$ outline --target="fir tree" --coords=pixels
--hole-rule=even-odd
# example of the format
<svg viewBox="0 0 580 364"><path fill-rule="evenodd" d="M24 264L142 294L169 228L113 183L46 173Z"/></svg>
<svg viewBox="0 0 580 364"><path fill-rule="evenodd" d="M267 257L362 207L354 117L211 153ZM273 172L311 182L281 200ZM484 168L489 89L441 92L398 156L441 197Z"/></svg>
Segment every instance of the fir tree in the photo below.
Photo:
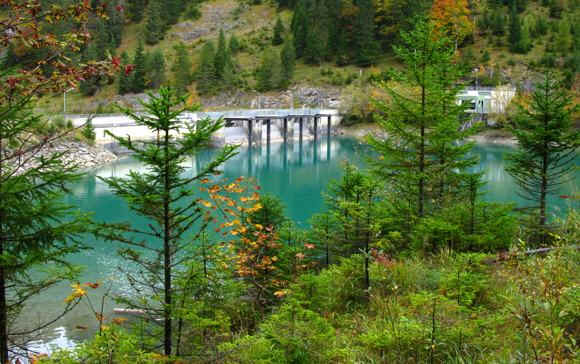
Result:
<svg viewBox="0 0 580 364"><path fill-rule="evenodd" d="M77 208L66 203L69 186L78 181L80 177L78 166L65 160L66 152L51 152L47 147L61 136L28 137L48 128L48 123L31 111L30 97L11 96L8 102L0 101L0 338L0 358L3 363L12 362L12 349L29 347L30 339L57 319L68 312L80 301L81 295L70 295L62 305L62 311L55 317L30 320L30 312L26 310L31 300L43 294L50 294L47 290L64 281L76 281L78 271L65 261L68 255L78 253L84 249L85 234L90 228L90 218L79 213ZM35 168L26 168L26 164L32 162ZM14 327L17 319L22 326Z"/></svg>
<svg viewBox="0 0 580 364"><path fill-rule="evenodd" d="M141 226L129 227L127 223L119 224L103 224L98 233L105 238L125 244L120 253L127 261L137 265L141 273L138 277L134 271L121 268L127 275L135 294L128 298L120 298L128 307L145 309L147 319L154 321L158 317L162 317L163 335L163 352L167 357L179 352L174 339L183 336L182 325L176 324L176 303L189 292L178 283L179 268L187 265L187 248L202 235L206 228L204 208L191 184L218 173L218 167L235 154L236 146L227 146L208 164L192 176L186 177L184 163L186 158L208 144L212 135L224 125L220 122L205 120L198 121L194 129L182 134L178 141L173 134L182 127L179 117L186 109L183 99L169 89L161 88L158 96L150 94L150 101L144 104L146 115L140 115L129 109L122 110L136 123L160 135L153 140L136 144L130 139L113 135L114 139L134 154L136 158L148 166L146 172L132 172L128 177L122 178L115 177L104 179L115 194L125 199L131 209L150 221L146 228ZM136 232L147 236L151 239L147 243L134 237ZM143 254L143 247L152 254Z"/></svg>
<svg viewBox="0 0 580 364"><path fill-rule="evenodd" d="M134 93L139 93L144 91L147 87L146 82L146 59L144 51L143 43L140 41L134 55L133 61L134 69L132 74L131 85L131 91Z"/></svg>
<svg viewBox="0 0 580 364"><path fill-rule="evenodd" d="M510 14L510 27L509 38L510 50L515 53L521 53L521 25L515 2L515 0L512 4Z"/></svg>
<svg viewBox="0 0 580 364"><path fill-rule="evenodd" d="M229 45L229 49L230 55L234 55L238 53L240 49L240 44L235 34L232 34L230 38Z"/></svg>
<svg viewBox="0 0 580 364"><path fill-rule="evenodd" d="M95 94L98 90L99 86L100 77L94 76L82 81L79 85L79 89L81 93L85 96L91 96ZM85 61L97 60L98 56L96 45L94 43L89 45L83 54L81 60Z"/></svg>
<svg viewBox="0 0 580 364"><path fill-rule="evenodd" d="M291 26L297 58L300 58L304 55L307 43L307 38L309 33L308 24L308 19L307 15L306 10L305 0L299 0L293 16Z"/></svg>
<svg viewBox="0 0 580 364"><path fill-rule="evenodd" d="M128 3L128 9L130 20L136 23L140 23L143 18L146 6L146 0L129 0Z"/></svg>
<svg viewBox="0 0 580 364"><path fill-rule="evenodd" d="M217 80L223 80L224 76L224 72L228 63L230 62L228 49L226 43L225 36L223 30L220 30L218 44L214 62L215 66L215 72Z"/></svg>
<svg viewBox="0 0 580 364"><path fill-rule="evenodd" d="M129 56L125 50L121 55L121 64L122 66L119 72L118 94L125 94L131 92L132 88L131 74L127 72L127 67L130 63Z"/></svg>
<svg viewBox="0 0 580 364"><path fill-rule="evenodd" d="M280 18L278 16L275 26L273 30L273 35L272 44L276 46L282 44L284 41L284 37L285 29L283 24Z"/></svg>
<svg viewBox="0 0 580 364"><path fill-rule="evenodd" d="M160 0L150 0L147 9L147 13L145 26L144 31L144 35L146 43L150 45L154 45L163 39L165 31L165 23L162 17L162 9L163 5Z"/></svg>
<svg viewBox="0 0 580 364"><path fill-rule="evenodd" d="M546 244L548 236L546 230L548 226L547 217L549 207L547 203L547 198L550 194L554 194L563 183L573 178L574 160L577 148L580 147L580 132L573 127L572 116L579 108L573 104L571 97L566 94L552 72L545 73L544 79L532 96L532 101L529 109L520 108L518 115L510 129L517 139L519 147L518 151L509 156L510 165L507 170L514 178L521 190L520 194L532 203L533 209L539 213L537 224L539 228L539 243Z"/></svg>
<svg viewBox="0 0 580 364"><path fill-rule="evenodd" d="M166 79L165 74L165 59L163 54L161 50L157 48L150 57L148 71L150 82L150 87L156 89L163 85Z"/></svg>
<svg viewBox="0 0 580 364"><path fill-rule="evenodd" d="M395 90L386 88L393 101L390 106L383 105L379 123L387 134L387 138L370 137L369 142L382 157L372 163L377 174L391 185L395 195L394 208L400 219L401 229L410 234L415 221L442 207L442 201L447 201L457 194L457 185L466 168L475 162L467 156L472 144L456 144L466 136L460 132L459 117L464 109L455 102L459 90L457 83L460 73L457 66L453 64L454 44L444 37L435 37L433 25L425 21L419 21L414 31L401 34L403 44L395 48L395 52L401 59L406 68L400 79L405 87Z"/></svg>
<svg viewBox="0 0 580 364"><path fill-rule="evenodd" d="M188 86L192 83L193 79L192 67L192 63L191 58L188 51L186 47L183 43L179 43L179 44L175 46L175 50L176 54L175 58L175 62L172 67L175 91L179 94L183 94L187 93Z"/></svg>
<svg viewBox="0 0 580 364"><path fill-rule="evenodd" d="M283 48L280 54L281 60L281 87L286 88L289 86L292 81L294 74L296 53L295 52L294 45L292 39L288 37L285 41Z"/></svg>
<svg viewBox="0 0 580 364"><path fill-rule="evenodd" d="M374 14L375 12L372 0L358 0L359 12L356 21L357 30L356 31L356 49L355 60L357 65L363 67L367 67L373 64L378 53L378 45L375 39L374 28Z"/></svg>
<svg viewBox="0 0 580 364"><path fill-rule="evenodd" d="M200 57L199 67L197 71L197 89L200 94L204 94L211 93L215 89L217 80L215 66L215 51L214 46L212 42L206 42L202 48L201 52Z"/></svg>
<svg viewBox="0 0 580 364"><path fill-rule="evenodd" d="M281 70L279 57L276 56L272 49L270 49L265 52L260 65L256 71L257 90L263 92L269 91L274 89L280 86L281 80Z"/></svg>
<svg viewBox="0 0 580 364"><path fill-rule="evenodd" d="M501 6L498 6L494 9L493 14L491 20L491 26L493 35L499 36L503 36L505 33L505 17Z"/></svg>

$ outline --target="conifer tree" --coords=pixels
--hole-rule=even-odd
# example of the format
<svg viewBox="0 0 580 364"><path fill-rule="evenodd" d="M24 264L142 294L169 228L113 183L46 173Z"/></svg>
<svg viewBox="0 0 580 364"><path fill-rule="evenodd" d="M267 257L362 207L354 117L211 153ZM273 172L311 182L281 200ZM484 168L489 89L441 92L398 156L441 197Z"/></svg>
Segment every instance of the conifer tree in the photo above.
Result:
<svg viewBox="0 0 580 364"><path fill-rule="evenodd" d="M161 0L150 0L147 7L146 16L146 21L144 31L144 35L146 43L150 45L154 45L163 39L165 31L165 24L164 20L162 16L162 7L165 5L161 3Z"/></svg>
<svg viewBox="0 0 580 364"><path fill-rule="evenodd" d="M284 37L285 29L283 24L280 18L278 16L275 26L273 30L273 35L272 44L276 46L282 44L284 41Z"/></svg>
<svg viewBox="0 0 580 364"><path fill-rule="evenodd" d="M493 14L491 20L492 24L491 22L492 33L497 36L503 36L505 33L505 18L503 14L503 11L501 6L496 6L493 12Z"/></svg>
<svg viewBox="0 0 580 364"><path fill-rule="evenodd" d="M510 14L510 27L509 38L510 50L515 53L519 53L522 52L521 47L521 25L519 17L516 6L516 1L514 0L511 7Z"/></svg>
<svg viewBox="0 0 580 364"><path fill-rule="evenodd" d="M232 34L230 38L229 45L229 49L230 55L234 55L238 53L240 49L240 45L238 40L234 33Z"/></svg>
<svg viewBox="0 0 580 364"><path fill-rule="evenodd" d="M296 52L297 58L300 58L304 55L306 47L308 34L309 34L308 24L308 20L306 10L305 0L298 0L297 6L292 19L291 28L293 34L294 44Z"/></svg>
<svg viewBox="0 0 580 364"><path fill-rule="evenodd" d="M283 49L280 54L281 60L281 87L286 88L291 84L294 75L295 61L296 55L293 42L291 38L287 37L284 43Z"/></svg>
<svg viewBox="0 0 580 364"><path fill-rule="evenodd" d="M223 30L220 30L217 49L215 54L215 58L214 62L215 66L215 75L218 80L223 80L224 76L224 72L226 68L226 65L230 62L229 57L229 53L226 44L225 36Z"/></svg>
<svg viewBox="0 0 580 364"><path fill-rule="evenodd" d="M518 115L510 129L517 139L519 147L517 151L509 156L509 165L507 169L520 187L520 195L530 201L534 210L539 214L537 222L539 229L538 241L542 244L546 243L548 239L547 228L549 207L546 199L550 194L554 194L563 183L574 177L572 173L577 149L580 145L580 132L573 127L572 119L573 113L578 110L578 106L573 104L571 97L566 93L552 72L547 72L532 97L532 101L529 109L520 108Z"/></svg>
<svg viewBox="0 0 580 364"><path fill-rule="evenodd" d="M134 93L139 93L144 91L147 87L146 82L146 57L144 51L143 43L140 41L136 50L133 60L134 70L132 75L131 84L131 91Z"/></svg>
<svg viewBox="0 0 580 364"><path fill-rule="evenodd" d="M466 168L475 162L466 156L472 145L459 145L455 142L462 140L466 136L460 132L459 117L463 109L455 103L458 91L457 82L460 72L457 65L453 64L454 44L444 37L434 37L434 25L422 19L411 32L401 33L402 45L395 48L395 52L401 59L406 68L399 78L402 87L395 89L386 88L392 100L391 105L381 105L382 112L378 122L389 136L385 138L370 137L369 142L382 157L373 161L375 172L391 186L395 195L394 208L401 219L401 226L407 226L410 233L413 222L440 208L440 202L455 194L454 190Z"/></svg>
<svg viewBox="0 0 580 364"><path fill-rule="evenodd" d="M202 48L201 52L200 57L199 67L197 71L197 89L200 94L204 94L211 93L215 89L217 80L215 66L215 51L214 46L212 42L206 42Z"/></svg>
<svg viewBox="0 0 580 364"><path fill-rule="evenodd" d="M356 37L355 35L356 48L355 61L358 66L367 67L374 63L379 51L374 32L374 20L375 10L372 0L359 0L358 2L359 12L356 21Z"/></svg>
<svg viewBox="0 0 580 364"><path fill-rule="evenodd" d="M175 58L175 62L172 67L173 76L174 82L174 87L176 92L181 95L187 93L187 87L191 84L193 80L192 63L191 58L188 51L186 47L183 43L179 43L179 44L175 46L175 50L176 54Z"/></svg>
<svg viewBox="0 0 580 364"><path fill-rule="evenodd" d="M130 63L129 57L126 51L121 54L121 68L119 72L118 83L118 93L122 95L131 92L132 87L131 80L131 76L129 72L126 73L127 67Z"/></svg>
<svg viewBox="0 0 580 364"><path fill-rule="evenodd" d="M163 85L166 79L165 72L165 59L163 54L160 49L156 49L150 57L148 71L150 82L150 87L156 89Z"/></svg>
<svg viewBox="0 0 580 364"><path fill-rule="evenodd" d="M99 87L99 82L100 78L99 76L95 76L86 79L79 84L79 91L85 96L90 96L94 95L97 91ZM89 45L81 57L84 62L96 60L99 58L98 53L95 43Z"/></svg>
<svg viewBox="0 0 580 364"><path fill-rule="evenodd" d="M47 130L48 123L32 112L29 98L11 94L9 103L4 98L0 103L0 336L0 357L2 362L11 363L16 359L11 355L15 348L26 348L32 339L42 330L71 310L79 302L79 295L69 297L58 312L47 309L43 318L30 319L30 312L26 312L30 299L41 294L48 294L47 290L59 283L76 279L76 269L65 261L67 255L82 252L84 235L90 227L90 219L65 202L69 186L80 179L78 166L71 162L64 162L64 152L54 153L48 150L49 144L57 141L60 135L47 135L41 138L29 138L40 130ZM27 168L26 163L31 163L35 167Z"/></svg>
<svg viewBox="0 0 580 364"><path fill-rule="evenodd" d="M161 88L158 96L150 94L150 100L143 104L146 112L143 116L127 108L122 111L136 123L145 127L160 136L150 141L135 143L129 138L112 135L121 145L133 152L135 157L149 167L144 173L133 172L126 178L112 177L104 180L116 195L124 198L132 210L149 221L147 227L133 226L129 223L115 224L103 223L98 233L108 240L121 242L124 246L120 253L128 262L137 266L137 273L130 269L120 268L125 272L135 294L128 298L119 298L129 307L143 309L148 320L154 322L161 316L163 329L162 341L164 354L169 357L177 352L175 338L182 336L182 326L175 323L177 302L187 291L182 289L177 281L182 267L188 261L186 249L203 234L207 226L207 213L192 184L218 173L218 167L235 154L236 146L227 146L210 162L192 176L185 176L184 160L208 144L212 135L224 125L219 121L201 120L177 139L175 132L184 127L178 117L186 110L185 99L167 88ZM145 242L134 234L150 237L149 241Z"/></svg>
<svg viewBox="0 0 580 364"><path fill-rule="evenodd" d="M129 0L128 3L128 10L130 19L135 23L140 23L143 18L146 6L146 0Z"/></svg>
<svg viewBox="0 0 580 364"><path fill-rule="evenodd" d="M281 80L281 72L280 59L275 54L271 48L265 52L260 65L256 71L257 90L263 92L272 90L280 86Z"/></svg>

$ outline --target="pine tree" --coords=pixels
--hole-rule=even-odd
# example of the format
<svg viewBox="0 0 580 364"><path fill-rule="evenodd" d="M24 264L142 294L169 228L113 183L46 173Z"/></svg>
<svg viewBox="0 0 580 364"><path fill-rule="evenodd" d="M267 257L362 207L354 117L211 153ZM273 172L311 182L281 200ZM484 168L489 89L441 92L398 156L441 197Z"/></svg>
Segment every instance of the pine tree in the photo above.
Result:
<svg viewBox="0 0 580 364"><path fill-rule="evenodd" d="M297 6L294 13L292 20L291 26L297 58L300 58L304 55L306 47L308 34L309 34L307 13L306 12L306 6L305 4L306 0L298 0Z"/></svg>
<svg viewBox="0 0 580 364"><path fill-rule="evenodd" d="M140 41L134 55L133 61L134 69L132 74L131 85L131 91L134 93L140 93L144 91L147 87L146 82L146 59L144 51L143 43Z"/></svg>
<svg viewBox="0 0 580 364"><path fill-rule="evenodd" d="M175 50L176 54L175 58L175 62L172 67L173 76L174 82L174 87L176 92L181 95L187 93L189 85L193 82L192 63L191 58L188 51L186 47L183 43L179 43L179 44L175 46Z"/></svg>
<svg viewBox="0 0 580 364"><path fill-rule="evenodd" d="M367 67L374 63L379 51L374 32L374 16L375 10L372 0L358 0L359 12L356 21L356 36L355 40L356 44L356 48L355 61L358 66Z"/></svg>
<svg viewBox="0 0 580 364"><path fill-rule="evenodd" d="M235 34L232 34L230 38L229 45L229 49L230 55L234 55L238 53L240 49L240 44Z"/></svg>
<svg viewBox="0 0 580 364"><path fill-rule="evenodd" d="M225 36L223 30L220 30L218 44L214 62L215 66L215 72L217 80L223 80L224 74L225 69L227 64L230 62L229 57L229 53L226 45Z"/></svg>
<svg viewBox="0 0 580 364"><path fill-rule="evenodd" d="M520 108L518 115L510 129L517 139L519 147L517 151L509 156L509 165L507 169L520 187L520 194L532 203L533 209L539 213L537 224L539 231L538 241L542 244L547 243L548 214L549 208L547 201L548 196L557 192L558 188L566 181L573 179L574 160L577 148L580 147L580 132L573 127L572 118L578 107L566 93L551 71L544 75L544 79L532 96L532 101L529 109Z"/></svg>
<svg viewBox="0 0 580 364"><path fill-rule="evenodd" d="M165 59L163 54L160 49L156 49L150 57L148 71L150 82L150 88L156 89L163 85L166 79L165 74Z"/></svg>
<svg viewBox="0 0 580 364"><path fill-rule="evenodd" d="M316 65L321 63L324 55L325 45L322 40L319 32L313 30L308 33L306 37L306 46L303 53L305 63L307 63Z"/></svg>
<svg viewBox="0 0 580 364"><path fill-rule="evenodd" d="M236 146L224 147L216 158L192 176L187 176L183 161L208 143L213 133L222 128L223 123L206 120L198 121L194 129L181 135L178 141L173 133L182 127L179 117L188 108L184 105L185 99L166 88L161 88L158 96L150 94L150 100L144 104L146 115L138 114L127 108L123 112L136 123L158 134L158 138L136 144L129 138L113 136L116 141L129 150L143 163L148 166L145 172L133 172L126 178L111 177L104 180L115 194L125 199L131 209L150 222L145 227L138 225L130 228L125 224L103 224L98 233L106 239L121 242L124 246L120 253L127 261L138 266L141 276L131 270L125 270L134 293L128 298L119 298L122 302L132 308L144 309L148 320L154 322L156 318L162 317L163 335L163 352L167 357L179 352L174 339L183 335L182 326L175 323L179 314L176 310L176 304L187 292L178 283L181 267L187 266L187 248L206 231L207 222L202 224L207 215L196 191L191 185L218 173L218 168L236 153ZM135 231L151 238L148 242L135 238ZM152 254L143 254L144 248Z"/></svg>
<svg viewBox="0 0 580 364"><path fill-rule="evenodd" d="M197 71L197 89L200 94L205 94L210 93L215 89L217 80L215 66L215 53L214 46L212 42L206 42L202 48L201 52L200 57L199 67Z"/></svg>
<svg viewBox="0 0 580 364"><path fill-rule="evenodd" d="M82 81L79 85L79 89L81 93L85 96L91 96L95 94L98 90L99 86L100 77L94 76ZM98 55L95 43L89 45L83 54L80 60L87 61L93 61L98 59Z"/></svg>
<svg viewBox="0 0 580 364"><path fill-rule="evenodd" d="M442 207L441 203L450 199L457 194L456 187L466 168L474 163L473 159L465 157L472 145L459 143L465 136L460 130L459 122L463 107L456 105L456 96L459 91L457 84L460 74L458 67L453 62L454 44L445 37L435 37L433 24L423 21L418 21L415 30L401 33L402 45L394 49L406 67L400 79L403 87L396 89L386 89L392 99L392 103L381 107L382 111L379 123L389 137L384 138L370 137L369 142L382 157L372 162L376 173L390 185L394 194L393 208L403 231L410 233L416 221Z"/></svg>
<svg viewBox="0 0 580 364"><path fill-rule="evenodd" d="M147 9L146 13L147 13L145 26L144 31L145 40L147 44L152 45L156 44L163 39L165 32L165 24L164 20L162 16L162 7L164 6L161 2L161 0L150 0Z"/></svg>
<svg viewBox="0 0 580 364"><path fill-rule="evenodd" d="M284 37L285 29L283 24L280 18L278 16L275 26L273 30L273 35L272 44L276 46L282 44L284 41Z"/></svg>
<svg viewBox="0 0 580 364"><path fill-rule="evenodd" d="M256 71L256 79L257 83L256 87L258 91L264 92L272 90L279 87L281 82L281 69L279 57L277 57L272 49L270 49L265 52L260 65Z"/></svg>
<svg viewBox="0 0 580 364"><path fill-rule="evenodd" d="M168 0L164 3L167 9L167 17L166 22L169 26L170 25L177 23L181 14L184 10L185 6L185 1L183 0Z"/></svg>
<svg viewBox="0 0 580 364"><path fill-rule="evenodd" d="M118 94L125 94L131 92L132 88L131 74L127 72L127 67L130 63L129 56L125 50L121 55L121 69L119 72Z"/></svg>
<svg viewBox="0 0 580 364"><path fill-rule="evenodd" d="M505 33L505 16L504 18L502 7L498 6L494 9L494 11L491 19L492 23L491 22L492 33L497 36L503 36Z"/></svg>
<svg viewBox="0 0 580 364"><path fill-rule="evenodd" d="M294 45L292 39L288 37L285 41L283 48L280 54L281 60L281 88L287 88L292 81L294 74L296 53L295 52Z"/></svg>
<svg viewBox="0 0 580 364"><path fill-rule="evenodd" d="M509 38L510 50L515 53L521 53L521 25L519 17L516 6L515 0L514 1L511 6L510 17L510 29Z"/></svg>
<svg viewBox="0 0 580 364"><path fill-rule="evenodd" d="M146 6L146 0L129 0L128 5L128 10L130 19L135 23L140 23L143 18Z"/></svg>
<svg viewBox="0 0 580 364"><path fill-rule="evenodd" d="M85 234L90 228L90 218L79 213L77 208L66 203L68 188L80 178L78 166L65 160L66 152L55 153L48 150L49 143L54 143L60 135L35 138L28 137L47 129L48 123L31 111L30 98L11 95L8 102L0 101L0 295L0 361L7 363L12 362L12 350L19 347L28 347L31 338L60 317L30 320L30 312L25 311L31 300L38 297L57 284L78 279L76 269L65 261L68 255L83 251ZM62 306L61 316L71 311L80 299L81 295L73 295L66 299ZM26 324L26 329L13 325L18 321ZM26 163L34 163L34 168L26 168Z"/></svg>

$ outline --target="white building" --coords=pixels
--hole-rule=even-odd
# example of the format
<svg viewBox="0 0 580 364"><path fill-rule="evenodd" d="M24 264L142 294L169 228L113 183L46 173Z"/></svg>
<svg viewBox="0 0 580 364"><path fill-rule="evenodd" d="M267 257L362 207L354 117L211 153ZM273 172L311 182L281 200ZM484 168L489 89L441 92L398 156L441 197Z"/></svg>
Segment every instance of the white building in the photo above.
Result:
<svg viewBox="0 0 580 364"><path fill-rule="evenodd" d="M515 96L516 90L514 87L506 85L493 88L489 87L480 87L476 89L464 89L458 96L458 104L468 104L466 111L469 113L486 114L497 114L504 113L511 100Z"/></svg>

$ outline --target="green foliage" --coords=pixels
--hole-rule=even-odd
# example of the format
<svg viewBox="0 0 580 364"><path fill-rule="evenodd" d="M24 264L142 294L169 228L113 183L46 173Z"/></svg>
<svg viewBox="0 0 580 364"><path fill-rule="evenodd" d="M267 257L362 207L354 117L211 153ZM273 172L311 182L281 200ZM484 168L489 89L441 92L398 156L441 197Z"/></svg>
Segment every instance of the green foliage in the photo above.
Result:
<svg viewBox="0 0 580 364"><path fill-rule="evenodd" d="M149 0L146 13L146 22L144 28L144 32L145 42L150 45L154 45L163 39L166 25L163 20L162 6L167 6L159 0Z"/></svg>
<svg viewBox="0 0 580 364"><path fill-rule="evenodd" d="M131 139L112 135L117 142L134 153L134 157L149 166L146 172L132 174L125 178L112 177L104 180L117 195L124 197L131 209L150 221L146 230L133 229L126 224L104 223L97 233L105 239L119 242L125 245L119 254L127 261L137 265L144 273L140 280L131 279L132 271L125 271L135 295L128 298L118 298L122 302L132 308L146 308L147 312L157 312L163 319L163 344L165 356L175 353L175 338L181 338L183 326L178 324L181 320L176 314L178 302L191 294L179 285L179 277L183 272L175 267L176 261L186 264L180 256L190 244L191 234L197 239L207 224L194 224L205 215L200 204L189 184L217 173L217 168L235 154L236 146L229 146L222 149L215 159L193 176L185 177L183 163L186 157L207 145L213 133L222 127L222 123L206 120L198 121L195 129L183 134L181 140L176 140L173 132L182 126L178 118L186 109L183 105L184 99L168 88L160 88L158 97L149 93L150 100L143 104L146 113L138 114L129 109L122 109L135 123L158 133L160 138L135 145ZM136 231L153 237L149 243L137 241L129 234ZM154 254L143 254L142 248L147 248ZM144 288L140 282L148 282Z"/></svg>
<svg viewBox="0 0 580 364"><path fill-rule="evenodd" d="M291 39L286 39L283 46L282 50L280 54L282 71L281 69L281 87L286 88L290 85L293 79L294 75L296 58L296 54L293 43Z"/></svg>
<svg viewBox="0 0 580 364"><path fill-rule="evenodd" d="M173 74L173 83L175 90L181 95L185 95L188 91L188 86L190 85L194 78L192 70L192 64L190 56L187 47L182 43L180 43L174 47L175 53L175 60L171 70Z"/></svg>
<svg viewBox="0 0 580 364"><path fill-rule="evenodd" d="M276 22L275 26L273 30L273 34L272 43L274 46L282 44L284 42L285 28L280 18L278 18Z"/></svg>
<svg viewBox="0 0 580 364"><path fill-rule="evenodd" d="M205 94L213 92L216 88L217 76L216 72L214 58L215 60L215 50L214 46L212 42L206 42L202 48L200 58L199 67L196 72L197 85L197 89L200 94Z"/></svg>
<svg viewBox="0 0 580 364"><path fill-rule="evenodd" d="M143 0L129 0L128 3L128 16L133 22L138 23L143 19L144 12L146 7L147 1Z"/></svg>
<svg viewBox="0 0 580 364"><path fill-rule="evenodd" d="M91 118L88 118L82 129L82 135L90 144L94 144L96 136L94 128L92 124L92 122Z"/></svg>
<svg viewBox="0 0 580 364"><path fill-rule="evenodd" d="M284 364L288 362L285 356L285 353L268 339L261 336L244 336L230 343L225 343L220 346L220 350L225 358L225 364Z"/></svg>
<svg viewBox="0 0 580 364"><path fill-rule="evenodd" d="M281 64L280 59L272 49L268 49L264 54L260 66L255 70L256 83L257 81L256 90L264 92L273 90L279 88L281 81Z"/></svg>
<svg viewBox="0 0 580 364"><path fill-rule="evenodd" d="M270 194L261 194L258 202L261 204L262 208L254 212L249 215L253 223L261 225L265 227L271 227L277 231L287 219L284 212L285 207L279 198Z"/></svg>
<svg viewBox="0 0 580 364"><path fill-rule="evenodd" d="M94 364L107 362L112 363L158 364L165 362L158 354L143 352L140 340L136 335L132 334L117 326L113 326L107 328L93 338L90 342L81 344L73 350L59 350L54 353L48 358L43 358L38 362L42 364L75 364L80 362Z"/></svg>
<svg viewBox="0 0 580 364"><path fill-rule="evenodd" d="M156 89L163 85L166 81L165 70L166 67L165 58L161 50L157 48L149 58L147 66L147 73L149 76L150 81L149 84L150 88ZM183 65L186 67L188 65Z"/></svg>
<svg viewBox="0 0 580 364"><path fill-rule="evenodd" d="M118 93L122 95L131 92L132 88L131 79L131 74L127 71L127 67L130 63L129 57L127 52L123 52L121 56L121 68L119 72L118 89Z"/></svg>
<svg viewBox="0 0 580 364"><path fill-rule="evenodd" d="M531 209L540 213L536 224L540 229L537 241L542 244L549 242L547 234L543 230L547 228L549 208L547 204L547 196L555 193L558 187L564 182L572 178L573 163L580 140L580 132L572 127L572 115L579 107L572 104L571 98L564 90L556 79L553 73L549 72L544 75L544 79L532 96L532 100L529 110L521 107L513 125L510 129L518 140L519 149L509 157L510 164L507 170L514 178L521 190L521 195L532 203Z"/></svg>
<svg viewBox="0 0 580 364"><path fill-rule="evenodd" d="M146 57L144 51L144 47L142 42L140 42L135 52L133 60L133 66L134 66L131 79L131 91L134 93L139 93L144 91L147 87L146 82Z"/></svg>
<svg viewBox="0 0 580 364"><path fill-rule="evenodd" d="M34 131L48 128L48 123L31 111L30 98L14 94L10 100L0 102L0 202L0 278L0 357L7 358L9 345L26 345L26 336L16 335L24 329L32 334L36 334L55 318L49 317L44 320L22 321L28 302L60 282L76 279L78 270L66 262L67 255L77 253L84 249L83 236L90 228L90 219L65 202L66 187L79 180L78 166L70 162L65 162L64 153L53 153L46 151L48 144L57 140L53 135L36 140ZM63 304L62 312L67 313L79 302L75 299ZM34 162L34 167L27 169L26 162ZM17 321L23 326L16 326Z"/></svg>

